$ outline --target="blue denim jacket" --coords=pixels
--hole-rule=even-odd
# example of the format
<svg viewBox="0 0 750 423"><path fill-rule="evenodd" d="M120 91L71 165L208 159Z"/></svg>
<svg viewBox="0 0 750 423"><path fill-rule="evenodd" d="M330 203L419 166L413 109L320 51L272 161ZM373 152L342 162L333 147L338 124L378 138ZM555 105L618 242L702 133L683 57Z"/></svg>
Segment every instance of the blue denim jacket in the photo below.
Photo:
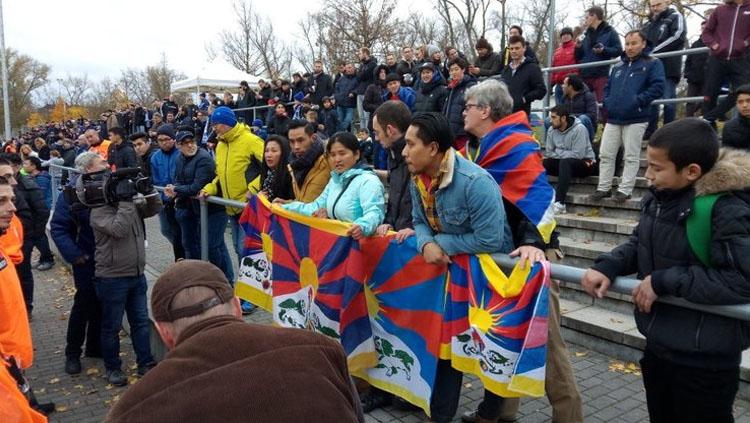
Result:
<svg viewBox="0 0 750 423"><path fill-rule="evenodd" d="M450 149L447 154L451 154L448 164L450 170L443 179L436 193L436 207L441 228L441 233L435 233L428 223L418 189L412 180L410 186L413 208L413 221L419 252L423 250L424 245L430 242L435 242L450 256L465 253L469 254L501 252L506 253L512 251L512 238L498 185L486 171L477 165L455 154L455 150Z"/></svg>

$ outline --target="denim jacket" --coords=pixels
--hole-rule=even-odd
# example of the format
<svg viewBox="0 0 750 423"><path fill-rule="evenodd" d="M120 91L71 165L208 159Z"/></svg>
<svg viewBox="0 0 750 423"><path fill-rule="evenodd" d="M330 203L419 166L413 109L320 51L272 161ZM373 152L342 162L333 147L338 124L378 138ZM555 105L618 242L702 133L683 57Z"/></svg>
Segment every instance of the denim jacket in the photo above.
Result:
<svg viewBox="0 0 750 423"><path fill-rule="evenodd" d="M498 185L486 171L477 165L457 155L453 149L448 149L448 170L436 192L436 208L441 228L441 233L435 233L427 221L422 201L418 189L413 181L410 185L413 213L413 222L416 235L418 249L421 253L426 243L435 242L450 256L461 254L493 253L500 252L506 253L512 251L512 238Z"/></svg>

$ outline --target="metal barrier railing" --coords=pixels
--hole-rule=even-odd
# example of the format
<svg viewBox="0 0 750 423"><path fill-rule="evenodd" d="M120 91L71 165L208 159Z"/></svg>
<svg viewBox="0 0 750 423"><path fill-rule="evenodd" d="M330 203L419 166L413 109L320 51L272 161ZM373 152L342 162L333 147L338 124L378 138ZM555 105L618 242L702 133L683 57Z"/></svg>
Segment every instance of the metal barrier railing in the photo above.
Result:
<svg viewBox="0 0 750 423"><path fill-rule="evenodd" d="M276 104L272 105L266 105L243 108L232 109L232 111L236 113L237 112L252 111L253 113L253 119L254 121L257 117L257 111L262 109L266 109L275 108ZM286 106L294 105L296 103L294 102L290 102L286 103L282 103ZM248 124L252 122L244 122Z"/></svg>
<svg viewBox="0 0 750 423"><path fill-rule="evenodd" d="M728 317L746 321L750 321L750 304L730 305L709 305L693 303L680 298L665 296L660 296L657 301L677 306ZM209 196L205 198L198 198L200 206L200 240L201 260L208 261L208 203L237 208L244 208L246 203L213 196ZM580 268L559 264L551 264L551 276L555 279L579 284L586 270ZM619 277L612 281L609 291L627 295L631 294L633 288L639 284L641 280L625 277ZM492 254L493 259L501 266L507 269L513 268L517 260L505 254ZM52 164L48 166L75 173L82 173L78 169ZM163 192L164 187L155 186L158 191ZM57 188L53 178L52 190L56 190Z"/></svg>

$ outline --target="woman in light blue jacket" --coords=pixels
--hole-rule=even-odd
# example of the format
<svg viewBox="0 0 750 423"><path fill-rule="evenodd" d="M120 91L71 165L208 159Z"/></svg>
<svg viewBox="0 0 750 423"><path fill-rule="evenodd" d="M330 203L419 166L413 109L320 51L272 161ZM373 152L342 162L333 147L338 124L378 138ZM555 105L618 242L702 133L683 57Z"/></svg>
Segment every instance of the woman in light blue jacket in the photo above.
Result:
<svg viewBox="0 0 750 423"><path fill-rule="evenodd" d="M326 150L333 169L330 180L319 197L310 203L304 203L297 201L282 205L287 210L310 216L321 218L328 218L353 223L347 234L357 239L373 235L377 227L383 222L385 215L385 205L384 188L380 180L373 171L359 162L360 158L359 144L357 138L349 132L340 132L333 135L328 142Z"/></svg>

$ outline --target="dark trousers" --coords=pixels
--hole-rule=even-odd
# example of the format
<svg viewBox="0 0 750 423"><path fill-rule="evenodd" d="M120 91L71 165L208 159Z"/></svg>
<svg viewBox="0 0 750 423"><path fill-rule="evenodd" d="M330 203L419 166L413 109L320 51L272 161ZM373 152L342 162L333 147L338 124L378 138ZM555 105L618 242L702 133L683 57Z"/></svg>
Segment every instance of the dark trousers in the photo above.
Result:
<svg viewBox="0 0 750 423"><path fill-rule="evenodd" d="M437 423L444 423L452 421L456 413L459 403L463 374L451 366L450 360L438 360L436 376L430 406L431 416L431 420Z"/></svg>
<svg viewBox="0 0 750 423"><path fill-rule="evenodd" d="M687 423L696 422L729 423L734 422L732 411L734 401L739 385L739 366L732 369L707 369L684 366L659 358L647 349L640 362L646 394L650 423Z"/></svg>
<svg viewBox="0 0 750 423"><path fill-rule="evenodd" d="M602 77L590 78L584 78L584 82L595 95L597 100L597 103L601 104L604 100L604 89L606 85L608 80L608 76L600 76ZM599 110L599 123L605 124L607 120L607 112L605 108L601 107Z"/></svg>
<svg viewBox="0 0 750 423"><path fill-rule="evenodd" d="M23 295L27 311L30 315L33 308L34 284L34 280L31 265L31 255L34 245L34 241L31 236L25 236L23 242L22 248L23 256L23 260L16 268L17 273L20 281Z"/></svg>
<svg viewBox="0 0 750 423"><path fill-rule="evenodd" d="M687 88L687 96L691 97L704 96L704 83L690 83L689 81ZM703 113L702 102L692 102L690 103L686 103L686 117L694 117L698 112Z"/></svg>
<svg viewBox="0 0 750 423"><path fill-rule="evenodd" d="M731 93L741 85L750 83L750 60L745 56L728 60L718 58L713 55L708 57L705 87L704 115L703 117L708 120L714 120L725 115L730 110L735 107L736 97ZM716 104L721 88L725 81L729 81L730 85L730 94L727 99Z"/></svg>
<svg viewBox="0 0 750 423"><path fill-rule="evenodd" d="M133 277L97 278L95 285L96 292L102 307L101 344L105 366L107 370L117 370L121 369L119 333L122 325L123 314L127 313L133 347L135 351L137 364L143 366L154 361L150 348L150 325L147 307L147 283L144 275Z"/></svg>
<svg viewBox="0 0 750 423"><path fill-rule="evenodd" d="M101 356L101 306L97 297L94 282L94 264L92 262L82 265L73 265L73 274L76 291L68 323L65 352L66 357L79 358L82 353L82 347L85 340L86 346L86 356Z"/></svg>
<svg viewBox="0 0 750 423"><path fill-rule="evenodd" d="M173 247L173 252L175 261L185 258L185 251L182 244L182 236L180 226L175 213L174 202L170 201L168 202L164 202L162 210L159 213L160 229L163 236L169 240Z"/></svg>
<svg viewBox="0 0 750 423"><path fill-rule="evenodd" d="M548 175L558 176L558 180L556 188L556 192L555 201L564 203L572 177L586 177L593 174L594 166L581 159L566 159L544 158L543 163Z"/></svg>

